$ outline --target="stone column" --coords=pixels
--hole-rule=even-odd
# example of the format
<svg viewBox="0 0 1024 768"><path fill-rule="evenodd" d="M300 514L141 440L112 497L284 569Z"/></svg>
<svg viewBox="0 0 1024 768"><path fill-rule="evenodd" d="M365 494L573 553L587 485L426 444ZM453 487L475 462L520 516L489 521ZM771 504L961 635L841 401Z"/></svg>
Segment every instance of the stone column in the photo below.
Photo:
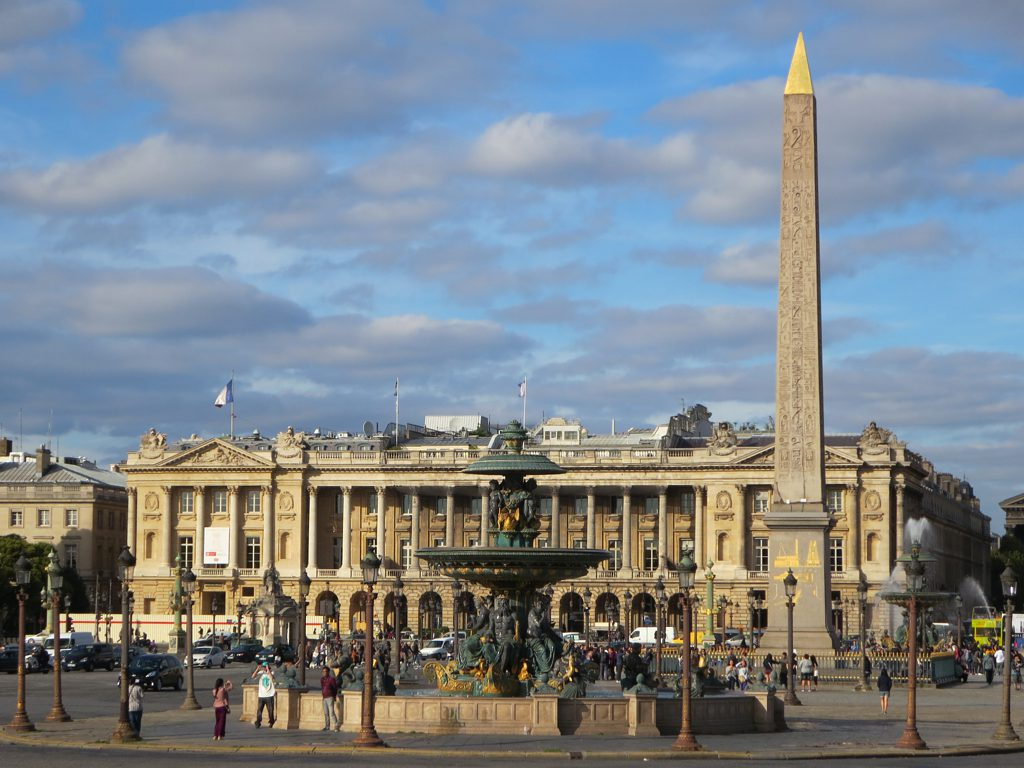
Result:
<svg viewBox="0 0 1024 768"><path fill-rule="evenodd" d="M748 568L747 553L747 541L749 530L748 509L752 507L752 503L748 503L746 492L747 486L743 484L737 484L737 495L740 501L739 508L737 512L738 524L735 529L736 547L736 553L735 566L739 568Z"/></svg>
<svg viewBox="0 0 1024 768"><path fill-rule="evenodd" d="M174 561L174 555L172 539L174 531L173 520L175 513L172 507L172 488L168 486L161 486L163 497L162 501L163 507L163 515L161 521L162 548L160 566L169 573Z"/></svg>
<svg viewBox="0 0 1024 768"><path fill-rule="evenodd" d="M318 541L318 516L317 512L318 498L318 487L312 485L307 487L308 505L307 565L306 566L307 574L312 578L316 576Z"/></svg>
<svg viewBox="0 0 1024 768"><path fill-rule="evenodd" d="M705 515L703 499L704 489L703 485L693 485L695 499L694 508L693 533L694 537L694 561L700 565L704 564L707 560L705 548Z"/></svg>
<svg viewBox="0 0 1024 768"><path fill-rule="evenodd" d="M193 555L194 562L193 569L196 573L205 565L204 560L204 555L205 543L204 539L205 529L205 511L204 507L205 493L204 487L200 486L196 486L193 490L194 494L195 528Z"/></svg>
<svg viewBox="0 0 1024 768"><path fill-rule="evenodd" d="M631 494L629 488L624 488L622 496L622 519L621 523L622 557L622 567L621 571L622 575L632 576L632 551L633 547L632 534Z"/></svg>
<svg viewBox="0 0 1024 768"><path fill-rule="evenodd" d="M342 497L342 561L341 566L346 575L350 576L352 567L351 550L352 541L351 530L352 526L351 515L351 495L352 491L351 487L344 487L341 489Z"/></svg>
<svg viewBox="0 0 1024 768"><path fill-rule="evenodd" d="M229 569L237 569L239 566L239 544L238 540L240 528L239 486L228 486L229 538Z"/></svg>
<svg viewBox="0 0 1024 768"><path fill-rule="evenodd" d="M587 509L586 516L586 536L587 548L592 549L597 547L595 526L596 506L595 488L592 486L586 486Z"/></svg>
<svg viewBox="0 0 1024 768"><path fill-rule="evenodd" d="M130 486L127 490L127 545L133 554L141 561L137 547L137 501L138 489Z"/></svg>
<svg viewBox="0 0 1024 768"><path fill-rule="evenodd" d="M383 561L385 553L386 515L386 486L376 486L377 500L377 514L376 537L377 556Z"/></svg>
<svg viewBox="0 0 1024 768"><path fill-rule="evenodd" d="M658 513L658 566L661 571L667 570L668 564L668 535L667 492L667 487L660 487L658 490L658 498L659 502Z"/></svg>
<svg viewBox="0 0 1024 768"><path fill-rule="evenodd" d="M263 516L263 529L261 547L261 557L260 568L264 570L276 562L275 551L275 508L273 486L262 486L261 491L261 508ZM310 574L311 578L316 574Z"/></svg>
<svg viewBox="0 0 1024 768"><path fill-rule="evenodd" d="M560 502L560 493L558 488L553 488L550 495L551 501L550 535L549 540L549 546L553 548L557 548L561 547L561 530L559 510Z"/></svg>
<svg viewBox="0 0 1024 768"><path fill-rule="evenodd" d="M905 524L904 493L906 485L904 478L898 475L893 481L893 485L895 493L895 518L896 556L904 554L904 532Z"/></svg>
<svg viewBox="0 0 1024 768"><path fill-rule="evenodd" d="M445 545L449 547L454 546L455 530L455 503L454 488L449 487L446 494L446 509L445 532ZM484 506L481 519L485 518L486 510Z"/></svg>
<svg viewBox="0 0 1024 768"><path fill-rule="evenodd" d="M421 498L418 490L413 489L411 501L411 546L413 553L420 547L421 527ZM413 555L410 564L410 570L419 570L419 560Z"/></svg>
<svg viewBox="0 0 1024 768"><path fill-rule="evenodd" d="M844 508L846 512L852 540L850 558L845 565L845 570L855 570L859 575L863 567L863 559L862 554L863 550L858 487L856 483L846 484L845 491Z"/></svg>

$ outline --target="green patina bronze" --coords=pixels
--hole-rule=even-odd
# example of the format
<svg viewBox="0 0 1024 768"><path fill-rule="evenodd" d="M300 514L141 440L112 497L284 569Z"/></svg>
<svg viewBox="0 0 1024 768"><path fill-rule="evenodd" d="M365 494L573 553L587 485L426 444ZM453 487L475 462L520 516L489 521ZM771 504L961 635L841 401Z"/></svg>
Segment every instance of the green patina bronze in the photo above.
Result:
<svg viewBox="0 0 1024 768"><path fill-rule="evenodd" d="M476 604L476 612L468 637L461 642L457 658L447 664L428 662L424 671L436 680L439 692L455 695L488 696L521 696L541 692L570 696L586 694L572 649L550 626L550 600L543 588L568 579L580 578L610 556L607 550L540 548L534 546L540 528L535 497L536 482L531 476L562 474L564 470L546 457L522 453L528 433L514 420L501 432L505 452L484 456L463 470L466 474L500 476L501 480L492 479L486 521L487 537L494 537L494 546L464 548L442 547L417 550L416 556L446 575L491 591Z"/></svg>

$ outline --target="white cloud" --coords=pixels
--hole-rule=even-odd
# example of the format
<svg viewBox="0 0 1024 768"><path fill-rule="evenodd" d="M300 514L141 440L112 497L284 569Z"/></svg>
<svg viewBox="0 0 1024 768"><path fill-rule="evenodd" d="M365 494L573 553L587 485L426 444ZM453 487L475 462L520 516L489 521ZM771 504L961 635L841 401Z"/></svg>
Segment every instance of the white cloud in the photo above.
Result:
<svg viewBox="0 0 1024 768"><path fill-rule="evenodd" d="M292 186L314 174L315 165L311 158L291 151L271 150L262 151L235 149L182 141L167 135L156 135L136 145L124 146L85 160L59 162L44 170L8 170L0 175L0 198L10 204L51 212L86 213L106 212L138 206L206 207L237 199L264 195Z"/></svg>
<svg viewBox="0 0 1024 768"><path fill-rule="evenodd" d="M0 0L0 49L5 47L19 45L45 38L74 24L80 19L82 11L78 3L71 0Z"/></svg>

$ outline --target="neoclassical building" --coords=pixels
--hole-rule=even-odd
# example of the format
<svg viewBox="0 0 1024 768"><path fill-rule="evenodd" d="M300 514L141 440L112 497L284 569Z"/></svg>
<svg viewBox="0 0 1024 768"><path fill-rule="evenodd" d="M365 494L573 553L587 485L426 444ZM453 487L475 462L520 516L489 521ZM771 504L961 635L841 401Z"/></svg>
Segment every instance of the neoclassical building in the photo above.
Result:
<svg viewBox="0 0 1024 768"><path fill-rule="evenodd" d="M262 574L273 563L288 594L298 597L298 580L303 568L312 579L308 633L325 624L349 631L363 626L359 560L371 549L384 560L381 591L385 625L425 632L467 623L473 596L464 591L457 608L448 579L422 566L414 554L416 548L486 545L487 478L462 473L471 462L502 447L496 436L411 432L395 448L390 436L295 432L290 426L275 437L191 438L171 445L153 429L120 467L128 479L128 543L137 554L135 609L144 615L166 612L177 560L194 570L199 580L197 612L208 614L214 602L229 616L259 595ZM545 454L567 472L538 480L542 546L607 549L610 559L579 582L558 585L553 596L553 617L562 630L603 632L618 625L633 627L655 621L655 583L662 576L667 589L666 621L679 627L676 564L683 549L691 549L699 565L698 592L704 596L712 579L715 605L710 613L705 600L699 622L747 628L752 601L781 586L769 582L769 552L786 542L774 541L762 519L771 502L774 441L772 433L735 431L726 423L711 424L707 410L698 405L660 428L592 436L579 423L553 418L535 429L528 451ZM826 436L827 505L834 521L826 558L831 575L834 621L845 633L857 632L856 588L862 573L869 583L868 627L877 630L889 627L890 613L875 606L877 591L889 580L910 520L938 561L930 568L929 588L955 590L967 576L988 584L989 522L969 484L942 473L888 432L871 423L862 434ZM399 575L405 586L397 617L390 583ZM760 626L786 619L763 610L752 619Z"/></svg>

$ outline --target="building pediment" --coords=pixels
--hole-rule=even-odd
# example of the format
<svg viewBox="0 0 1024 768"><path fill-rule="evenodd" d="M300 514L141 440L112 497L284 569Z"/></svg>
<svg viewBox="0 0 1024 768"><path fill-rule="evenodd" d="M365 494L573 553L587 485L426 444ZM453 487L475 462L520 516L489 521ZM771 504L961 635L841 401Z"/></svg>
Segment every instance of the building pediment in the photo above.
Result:
<svg viewBox="0 0 1024 768"><path fill-rule="evenodd" d="M272 468L275 464L268 458L261 457L237 448L229 443L217 437L183 452L172 455L156 466L163 467L207 467L230 468L252 468L263 469Z"/></svg>

